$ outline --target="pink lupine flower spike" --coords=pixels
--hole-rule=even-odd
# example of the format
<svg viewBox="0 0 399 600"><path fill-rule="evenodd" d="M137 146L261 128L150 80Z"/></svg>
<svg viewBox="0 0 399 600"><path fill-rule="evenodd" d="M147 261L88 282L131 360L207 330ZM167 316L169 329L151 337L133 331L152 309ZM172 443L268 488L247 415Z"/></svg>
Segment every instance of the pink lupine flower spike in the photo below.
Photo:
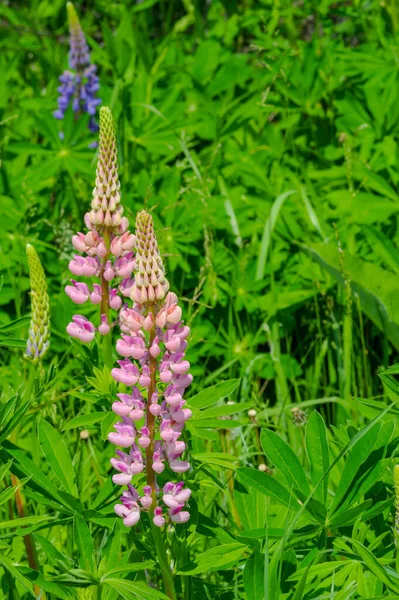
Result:
<svg viewBox="0 0 399 600"><path fill-rule="evenodd" d="M120 401L113 402L113 411L121 418L107 439L116 445L129 450L124 452L118 450L111 463L118 472L112 477L115 484L129 486L121 498L121 504L115 505L115 513L122 517L125 525L130 526L137 523L143 510L149 510L154 525L161 528L166 522L185 523L191 515L184 507L192 492L184 486L184 482L168 481L161 492L156 479L167 467L177 475L190 470L190 463L181 458L187 447L181 436L185 422L192 415L183 398L185 388L191 384L190 365L185 358L189 329L181 320L182 312L176 295L169 291L169 286L153 229L152 217L144 210L137 215L136 231L135 279L129 291L133 302L132 309L125 306L120 310L120 325L123 333L116 345L117 352L123 357L111 372L115 380L128 386L128 392L118 394ZM131 483L135 474L146 473L146 484L141 497Z"/></svg>

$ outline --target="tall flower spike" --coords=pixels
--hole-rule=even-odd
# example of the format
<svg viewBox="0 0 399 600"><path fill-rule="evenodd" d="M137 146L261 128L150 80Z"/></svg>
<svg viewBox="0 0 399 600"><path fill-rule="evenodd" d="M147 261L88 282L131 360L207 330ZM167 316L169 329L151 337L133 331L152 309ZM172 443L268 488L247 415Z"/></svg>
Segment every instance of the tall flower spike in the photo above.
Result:
<svg viewBox="0 0 399 600"><path fill-rule="evenodd" d="M84 220L89 231L86 235L80 232L72 238L73 247L79 252L86 253L86 258L76 254L68 266L74 276L96 276L100 283L94 283L91 288L85 283L71 279L71 285L67 285L65 289L68 296L77 304L82 304L88 301L100 307L100 322L97 330L102 335L108 335L114 319L110 319L110 310L119 310L122 305L122 296L128 296L133 284L131 277L135 264L134 250L136 241L134 236L128 230L129 224L128 219L122 216L123 209L120 203L120 186L118 174L116 138L112 115L109 108L103 106L100 110L100 139L95 187L93 191L92 210L86 214ZM76 315L66 329L70 335L84 342L89 342L95 338L96 327L82 315Z"/></svg>
<svg viewBox="0 0 399 600"><path fill-rule="evenodd" d="M119 367L112 369L113 378L132 389L118 395L119 400L112 405L113 411L121 418L108 438L111 443L128 450L125 452L118 450L111 463L118 473L113 476L114 483L128 486L115 508L116 514L122 517L125 526L132 526L138 522L142 510L149 510L154 524L160 528L167 520L177 523L185 523L191 515L184 508L192 492L181 482L168 481L160 491L156 476L162 473L167 465L172 472L179 474L188 471L191 465L180 458L186 448L185 442L180 439L185 422L191 415L191 411L185 407L184 392L193 379L189 373L190 363L184 359L190 329L181 322L182 313L176 294L168 292L169 286L153 229L152 217L144 210L136 217L136 236L137 240L135 280L130 292L133 303L133 308L123 307L120 313L121 339L117 341L116 348L123 359L118 361ZM131 484L133 476L146 470L146 485L141 496Z"/></svg>
<svg viewBox="0 0 399 600"><path fill-rule="evenodd" d="M93 193L92 208L91 212L86 215L85 222L89 229L102 231L107 230L118 233L125 231L128 226L127 218L122 218L123 208L120 203L120 185L118 172L116 138L111 110L105 106L100 109L100 134L99 149L96 176L96 183Z"/></svg>
<svg viewBox="0 0 399 600"><path fill-rule="evenodd" d="M32 245L28 244L26 248L29 269L31 293L31 319L26 351L24 356L36 364L41 360L49 348L50 328L50 315L49 300L45 275L40 259L36 251Z"/></svg>
<svg viewBox="0 0 399 600"><path fill-rule="evenodd" d="M58 102L58 109L53 113L57 119L62 120L69 105L71 104L76 117L81 113L87 113L90 117L89 124L89 128L93 133L99 129L95 119L96 110L101 101L96 95L99 89L99 79L96 73L97 67L91 63L89 49L75 9L71 2L67 2L67 8L70 36L69 66L71 70L67 70L59 77L60 85L58 88L59 95Z"/></svg>

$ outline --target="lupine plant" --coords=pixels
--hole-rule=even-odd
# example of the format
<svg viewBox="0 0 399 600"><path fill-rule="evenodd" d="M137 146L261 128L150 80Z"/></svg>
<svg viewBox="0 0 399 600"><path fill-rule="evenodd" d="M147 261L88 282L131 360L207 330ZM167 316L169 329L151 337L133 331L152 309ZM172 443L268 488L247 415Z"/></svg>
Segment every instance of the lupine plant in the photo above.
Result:
<svg viewBox="0 0 399 600"><path fill-rule="evenodd" d="M148 0L143 2L88 0L74 5L57 2L0 2L0 600L49 599L132 600L393 600L399 598L399 418L398 202L399 82L397 68L399 17L396 2L314 2ZM66 59L69 26L70 64L58 83ZM113 109L99 108L99 76L103 101Z"/></svg>
<svg viewBox="0 0 399 600"><path fill-rule="evenodd" d="M67 1L67 8L70 38L70 47L68 60L69 64L69 69L64 71L59 78L60 85L58 89L59 94L58 103L58 108L54 113L55 119L63 120L68 107L71 107L76 119L81 114L89 114L89 128L92 132L96 132L98 128L95 118L97 107L102 101L96 96L99 89L99 78L96 73L97 69L96 65L91 63L89 50L84 33L80 24L79 19L73 4Z"/></svg>

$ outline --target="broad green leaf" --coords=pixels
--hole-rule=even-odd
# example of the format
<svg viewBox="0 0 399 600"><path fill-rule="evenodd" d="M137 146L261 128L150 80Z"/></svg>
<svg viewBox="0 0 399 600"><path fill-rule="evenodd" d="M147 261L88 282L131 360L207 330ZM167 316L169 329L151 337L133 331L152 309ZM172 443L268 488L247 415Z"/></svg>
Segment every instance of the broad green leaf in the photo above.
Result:
<svg viewBox="0 0 399 600"><path fill-rule="evenodd" d="M233 380L222 381L215 385L203 390L196 395L189 399L188 404L193 407L200 409L206 408L214 404L223 398L230 396L237 388L240 383L240 379L231 379Z"/></svg>
<svg viewBox="0 0 399 600"><path fill-rule="evenodd" d="M395 582L389 577L387 572L383 565L379 561L361 542L354 539L350 540L350 541L356 551L364 563L374 576L385 584L389 589L399 595L399 582Z"/></svg>
<svg viewBox="0 0 399 600"><path fill-rule="evenodd" d="M310 476L314 488L328 470L329 464L329 454L326 429L324 421L319 412L314 410L307 421L305 439L307 453L310 465ZM325 505L328 486L328 476L323 480L323 485L318 488L315 493L315 498Z"/></svg>
<svg viewBox="0 0 399 600"><path fill-rule="evenodd" d="M77 498L77 491L73 466L67 447L64 440L57 430L52 427L48 422L41 420L38 426L38 433L41 446L49 466L57 477L67 492Z"/></svg>
<svg viewBox="0 0 399 600"><path fill-rule="evenodd" d="M96 412L85 415L80 415L74 418L63 426L63 431L79 427L86 427L94 424L103 420L109 413L103 411L101 412Z"/></svg>
<svg viewBox="0 0 399 600"><path fill-rule="evenodd" d="M111 575L115 575L117 573L127 572L133 573L135 572L153 568L155 564L153 560L145 560L145 561L133 563L129 563L115 567L106 572L102 577L101 581L106 581Z"/></svg>
<svg viewBox="0 0 399 600"><path fill-rule="evenodd" d="M392 433L392 429L383 428L382 424L376 422L365 434L357 439L354 444L342 470L342 472L330 510L330 514L332 514L344 506L344 501L353 488L359 485L359 471L374 450L387 442ZM380 439L381 431L384 431L384 439Z"/></svg>
<svg viewBox="0 0 399 600"><path fill-rule="evenodd" d="M185 575L196 575L207 572L211 570L216 570L221 569L227 565L238 561L247 548L245 545L237 543L231 543L218 546L204 552L197 557L197 565L193 568L182 569L178 574Z"/></svg>
<svg viewBox="0 0 399 600"><path fill-rule="evenodd" d="M168 600L168 596L157 590L150 587L144 583L140 582L133 582L129 580L109 578L104 581L104 585L110 586L112 589L116 590L121 597L127 600L131 600L136 597L139 600Z"/></svg>
<svg viewBox="0 0 399 600"><path fill-rule="evenodd" d="M18 581L28 590L30 596L36 597L33 591L33 584L25 577L21 574L19 569L13 563L10 559L0 554L0 564Z"/></svg>
<svg viewBox="0 0 399 600"><path fill-rule="evenodd" d="M243 467L236 470L240 481L246 485L254 487L265 495L273 498L278 504L282 504L294 511L298 510L300 506L298 502L284 486L278 482L275 478L268 474L258 471L260 470Z"/></svg>
<svg viewBox="0 0 399 600"><path fill-rule="evenodd" d="M96 574L96 564L93 541L90 531L84 519L79 513L75 513L74 518L74 535L75 543L77 547L79 555L79 563L80 567L95 576Z"/></svg>
<svg viewBox="0 0 399 600"><path fill-rule="evenodd" d="M248 599L264 600L265 596L264 583L264 557L256 548L252 556L247 561L245 565L243 575L244 589Z"/></svg>
<svg viewBox="0 0 399 600"><path fill-rule="evenodd" d="M286 480L288 486L301 491L306 497L310 491L304 470L297 456L287 443L276 433L267 429L262 429L261 436L261 442L264 453L275 466L283 475Z"/></svg>
<svg viewBox="0 0 399 600"><path fill-rule="evenodd" d="M37 516L33 515L31 516L23 517L5 521L0 521L0 529L3 529L19 527L23 527L34 524L52 521L55 520L55 517L50 515L41 515Z"/></svg>

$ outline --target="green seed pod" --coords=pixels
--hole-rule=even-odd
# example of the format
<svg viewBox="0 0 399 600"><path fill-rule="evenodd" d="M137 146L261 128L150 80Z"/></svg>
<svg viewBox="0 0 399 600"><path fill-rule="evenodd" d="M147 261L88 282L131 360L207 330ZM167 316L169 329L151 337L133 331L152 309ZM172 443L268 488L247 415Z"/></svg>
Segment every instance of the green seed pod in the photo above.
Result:
<svg viewBox="0 0 399 600"><path fill-rule="evenodd" d="M40 259L34 247L28 244L26 250L28 259L31 293L31 319L26 351L25 356L35 364L39 362L46 352L49 346L50 328L50 315L49 300L45 275Z"/></svg>

